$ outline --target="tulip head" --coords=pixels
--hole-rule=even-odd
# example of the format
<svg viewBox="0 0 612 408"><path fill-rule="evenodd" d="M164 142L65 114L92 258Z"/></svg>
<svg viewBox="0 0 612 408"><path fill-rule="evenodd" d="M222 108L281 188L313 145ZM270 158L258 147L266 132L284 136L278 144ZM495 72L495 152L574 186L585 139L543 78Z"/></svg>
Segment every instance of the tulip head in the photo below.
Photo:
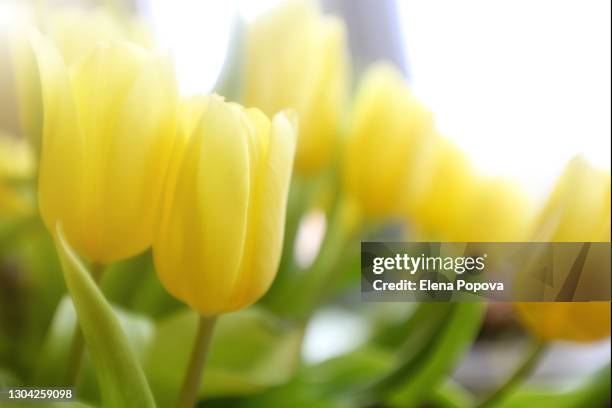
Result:
<svg viewBox="0 0 612 408"><path fill-rule="evenodd" d="M472 202L471 198L476 187L477 176L466 154L456 145L447 138L437 135L432 141L426 154L422 156L417 171L420 176L415 178L410 194L413 199L408 204L406 211L410 223L424 236L446 240L458 235L462 227L464 217Z"/></svg>
<svg viewBox="0 0 612 408"><path fill-rule="evenodd" d="M351 126L346 143L344 170L344 187L348 196L356 201L363 210L364 215L376 217L394 215L406 207L411 185L419 175L415 173L415 164L426 144L433 136L432 116L410 91L400 73L389 65L378 65L367 72L359 87L354 105Z"/></svg>
<svg viewBox="0 0 612 408"><path fill-rule="evenodd" d="M289 113L278 113L271 121L257 109L245 109L236 104L224 102L220 97L214 95L209 97L197 97L184 104L181 115L181 142L175 152L166 188L159 224L154 238L153 251L156 268L161 281L171 294L202 314L209 316L240 309L258 300L267 290L275 277L282 248L286 203L296 141L296 125Z"/></svg>
<svg viewBox="0 0 612 408"><path fill-rule="evenodd" d="M533 231L533 239L537 241L566 242L610 242L611 186L610 174L590 166L582 157L577 157L569 163L543 209ZM519 316L524 325L537 336L547 340L593 341L610 335L611 310L609 302L562 303L557 302L516 303Z"/></svg>
<svg viewBox="0 0 612 408"><path fill-rule="evenodd" d="M32 40L40 72L44 115L43 138L39 176L39 206L42 217L50 231L55 231L55 224L61 222L67 239L76 250L91 261L106 264L138 254L150 245L164 180L175 136L176 114L176 87L168 62L136 45L120 42L105 42L68 64L51 42L39 35L33 35Z"/></svg>
<svg viewBox="0 0 612 408"><path fill-rule="evenodd" d="M299 134L294 169L301 174L311 174L321 169L330 162L336 149L348 88L348 63L344 25L336 18L321 15L312 2L304 1L291 1L261 17L248 28L246 43L246 63L244 77L244 101L249 106L256 106L269 116L284 108L293 108L299 115Z"/></svg>

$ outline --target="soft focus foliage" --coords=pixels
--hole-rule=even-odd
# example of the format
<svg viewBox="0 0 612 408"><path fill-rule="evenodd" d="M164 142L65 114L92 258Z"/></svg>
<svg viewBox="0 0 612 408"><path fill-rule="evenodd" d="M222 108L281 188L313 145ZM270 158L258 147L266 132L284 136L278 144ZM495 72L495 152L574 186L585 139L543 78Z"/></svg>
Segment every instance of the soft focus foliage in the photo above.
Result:
<svg viewBox="0 0 612 408"><path fill-rule="evenodd" d="M296 140L295 122L291 113L278 113L271 121L257 109L245 109L236 104L224 102L219 96L195 97L184 108L180 144L175 151L160 220L153 247L155 262L160 279L170 293L204 315L214 315L239 309L251 304L263 295L269 287L276 274L282 246L286 204Z"/></svg>
<svg viewBox="0 0 612 408"><path fill-rule="evenodd" d="M300 117L298 142L295 161L295 170L301 174L311 174L328 165L333 157L339 139L348 91L346 36L343 23L335 17L322 16L312 1L294 0L284 4L258 19L248 28L244 74L244 101L247 106L258 107L270 116L283 108L294 108Z"/></svg>
<svg viewBox="0 0 612 408"><path fill-rule="evenodd" d="M120 42L102 43L71 63L64 60L54 45L45 38L35 35L32 39L40 71L44 112L44 135L39 176L39 204L42 217L51 232L58 221L62 223L68 240L78 252L93 262L106 264L138 254L150 246L164 179L174 141L176 113L176 93L174 79L166 61L136 45Z"/></svg>
<svg viewBox="0 0 612 408"><path fill-rule="evenodd" d="M73 406L175 406L196 336L198 316L221 316L213 335L205 373L193 392L205 406L343 408L369 406L433 407L474 407L483 389L462 389L462 359L479 360L481 339L501 348L530 332L539 340L593 341L610 336L610 303L522 303L518 304L482 302L368 303L359 301L360 241L610 241L610 175L577 158L570 163L541 209L511 180L484 174L470 162L468 155L437 129L433 115L412 90L403 73L389 62L373 63L352 90L345 21L322 12L312 0L288 0L245 25L238 24L217 91L237 101L228 102L216 93L184 99L178 93L170 58L160 57L150 31L134 14L142 2L88 1L84 9L55 7L45 1L19 2L31 11L29 21L11 21L10 56L0 67L11 65L17 101L23 135L4 134L11 126L0 122L0 387L65 386L64 371L70 375L79 332L84 334L86 352ZM500 406L596 406L609 401L610 367L582 384L555 392L530 384L511 390ZM316 362L308 355L314 343L326 360ZM501 308L507 314L493 327L489 318ZM190 51L207 60L206 50L199 46ZM484 376L498 379L495 363ZM513 324L517 314L527 330ZM0 88L0 97L14 92Z"/></svg>

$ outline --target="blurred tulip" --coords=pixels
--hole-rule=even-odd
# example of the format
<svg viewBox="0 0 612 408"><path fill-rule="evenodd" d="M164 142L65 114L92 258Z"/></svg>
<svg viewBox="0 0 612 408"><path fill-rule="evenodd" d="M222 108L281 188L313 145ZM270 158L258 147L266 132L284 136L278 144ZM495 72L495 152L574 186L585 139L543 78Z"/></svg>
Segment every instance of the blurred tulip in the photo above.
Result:
<svg viewBox="0 0 612 408"><path fill-rule="evenodd" d="M453 143L447 138L436 136L429 149L429 153L424 156L417 170L421 176L415 179L411 192L413 199L408 204L407 210L410 221L420 233L426 237L434 239L440 238L446 240L453 236L457 236L464 216L470 203L476 184L477 177L466 155Z"/></svg>
<svg viewBox="0 0 612 408"><path fill-rule="evenodd" d="M39 176L39 205L41 214L49 230L54 231L56 223L61 222L67 239L76 250L93 262L105 264L138 254L150 245L164 180L175 138L176 110L176 85L168 62L136 45L112 41L101 44L70 63L65 60L49 40L34 34L32 40L40 72L44 111L44 133Z"/></svg>
<svg viewBox="0 0 612 408"><path fill-rule="evenodd" d="M582 157L577 157L569 163L540 215L533 234L535 240L557 242L610 242L611 184L610 174L590 166ZM539 337L548 340L592 341L610 336L610 302L563 303L559 302L531 302L516 304L521 320L529 330Z"/></svg>
<svg viewBox="0 0 612 408"><path fill-rule="evenodd" d="M33 169L31 153L28 145L25 140L16 138L0 132L0 217L21 214L29 212L32 208L32 204L28 197L24 196L14 184L27 179L32 176Z"/></svg>
<svg viewBox="0 0 612 408"><path fill-rule="evenodd" d="M410 194L411 186L420 178L426 175L415 172L420 155L434 137L432 116L410 91L401 74L389 65L377 65L366 73L358 90L353 111L352 123L347 142L344 167L344 181L347 195L358 203L366 216L381 216L398 215L401 209L407 207Z"/></svg>
<svg viewBox="0 0 612 408"><path fill-rule="evenodd" d="M23 131L29 138L37 156L40 154L42 131L42 104L40 82L36 60L29 41L29 33L34 25L53 41L66 64L70 65L84 54L103 42L115 40L126 40L134 42L148 48L152 46L152 38L147 29L139 20L131 19L120 21L111 14L100 9L87 11L74 8L67 8L54 11L48 11L38 16L45 19L35 24L33 18L28 21L21 21L14 27L10 42L12 54L20 117Z"/></svg>
<svg viewBox="0 0 612 408"><path fill-rule="evenodd" d="M481 242L524 242L528 237L528 230L532 217L532 206L527 194L510 181L497 178L488 178L486 179L476 179L466 206L457 225L457 230L451 232L449 238L454 241Z"/></svg>
<svg viewBox="0 0 612 408"><path fill-rule="evenodd" d="M258 19L248 29L246 43L246 55L244 81L244 100L247 106L256 106L269 115L285 108L295 108L299 117L299 132L295 163L295 170L302 174L312 174L329 164L337 145L348 88L348 63L344 25L337 18L320 15L319 11L311 1L290 1Z"/></svg>
<svg viewBox="0 0 612 408"><path fill-rule="evenodd" d="M236 104L224 102L220 97L214 95L209 97L196 97L185 104L182 119L183 141L187 144L176 153L166 190L160 224L154 239L153 250L156 268L161 281L169 292L206 317L243 308L259 299L268 289L276 274L282 247L286 203L296 141L296 125L286 113L278 113L271 121L257 109L245 109Z"/></svg>

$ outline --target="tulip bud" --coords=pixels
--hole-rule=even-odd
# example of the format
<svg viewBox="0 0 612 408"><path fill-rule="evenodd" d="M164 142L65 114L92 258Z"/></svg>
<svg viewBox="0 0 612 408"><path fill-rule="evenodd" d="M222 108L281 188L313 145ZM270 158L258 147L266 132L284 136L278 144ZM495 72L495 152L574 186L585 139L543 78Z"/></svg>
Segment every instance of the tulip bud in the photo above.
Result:
<svg viewBox="0 0 612 408"><path fill-rule="evenodd" d="M257 109L245 109L235 103L226 103L219 97L214 95L209 97L197 97L184 104L181 119L181 140L186 145L176 150L166 188L159 224L154 240L153 251L156 268L161 282L171 294L207 317L243 308L259 299L268 289L276 274L283 242L285 211L296 140L296 126L285 113L278 113L271 121Z"/></svg>
<svg viewBox="0 0 612 408"><path fill-rule="evenodd" d="M420 175L414 171L419 157L427 142L433 139L433 127L431 114L413 95L399 72L387 65L378 65L367 72L358 90L353 111L352 124L348 137L345 156L344 173L345 190L348 196L359 204L366 216L386 216L399 214L401 209L407 209L410 187Z"/></svg>
<svg viewBox="0 0 612 408"><path fill-rule="evenodd" d="M299 115L299 134L295 162L295 170L302 174L311 174L328 165L336 149L348 87L348 62L344 26L339 19L327 16L323 17L310 1L292 1L285 4L258 19L248 29L246 41L246 63L244 77L244 101L249 106L256 106L269 116L282 109L293 108Z"/></svg>
<svg viewBox="0 0 612 408"><path fill-rule="evenodd" d="M577 157L569 163L539 217L533 236L536 241L567 242L610 242L611 184L610 174L592 167L582 157ZM610 302L576 302L572 303L552 302L516 303L521 320L529 330L539 337L548 340L591 341L610 336Z"/></svg>
<svg viewBox="0 0 612 408"><path fill-rule="evenodd" d="M42 217L49 230L54 231L56 223L61 222L67 239L76 250L93 262L105 264L135 255L144 250L151 244L154 222L175 136L176 108L176 89L174 79L166 61L133 44L118 42L103 43L68 64L49 41L39 35L33 35L32 40L40 72L44 116L43 139L39 176L39 206Z"/></svg>

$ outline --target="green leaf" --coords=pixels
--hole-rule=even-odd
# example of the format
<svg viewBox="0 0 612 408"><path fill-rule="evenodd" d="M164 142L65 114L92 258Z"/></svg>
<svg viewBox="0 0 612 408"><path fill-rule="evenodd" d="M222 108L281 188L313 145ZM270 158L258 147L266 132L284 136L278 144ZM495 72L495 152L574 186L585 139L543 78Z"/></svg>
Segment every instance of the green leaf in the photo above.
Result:
<svg viewBox="0 0 612 408"><path fill-rule="evenodd" d="M452 309L448 314L443 325L433 335L427 348L417 354L408 353L409 357L375 387L376 392L390 403L397 406L408 407L419 406L442 382L467 350L477 335L480 327L486 304L476 302L451 304Z"/></svg>
<svg viewBox="0 0 612 408"><path fill-rule="evenodd" d="M349 395L355 394L355 390L362 388L393 368L395 358L394 354L372 346L365 346L348 353L335 357L313 366L305 367L302 375L303 381L313 386L319 393L332 395L345 394Z"/></svg>
<svg viewBox="0 0 612 408"><path fill-rule="evenodd" d="M314 365L301 367L297 374L287 383L244 398L223 398L207 400L202 403L202 407L211 408L230 406L236 408L259 408L291 406L293 408L347 408L364 406L358 391L367 383L381 375L392 367L394 360L393 354L385 351L370 347L364 347Z"/></svg>
<svg viewBox="0 0 612 408"><path fill-rule="evenodd" d="M155 403L143 372L121 326L110 305L105 299L93 279L64 238L61 226L57 225L56 245L63 269L65 280L73 301L86 344L96 370L104 404L111 407L135 406L140 407L154 407Z"/></svg>
<svg viewBox="0 0 612 408"><path fill-rule="evenodd" d="M440 408L470 408L474 406L474 398L468 391L458 384L449 379L439 387L434 390L429 400L428 406L431 405Z"/></svg>
<svg viewBox="0 0 612 408"><path fill-rule="evenodd" d="M62 376L58 374L58 367L63 367L68 358L69 351L73 338L75 326L77 322L76 314L71 299L66 295L58 305L42 346L37 354L38 363L31 382L39 386L61 386L60 380ZM143 359L147 347L153 337L154 325L150 318L129 312L114 306L113 308L132 347L137 353L139 360ZM81 384L77 393L79 397L90 400L99 399L95 377L95 372L88 359L86 359Z"/></svg>
<svg viewBox="0 0 612 408"><path fill-rule="evenodd" d="M200 392L200 396L212 397L217 396L243 395L260 391L268 387L281 384L289 380L294 373L299 361L302 333L302 328L282 321L261 308L253 307L245 310L220 316L216 325L203 377L203 387ZM185 373L196 331L198 315L194 312L187 309L161 321L157 328L156 337L151 347L145 368L158 402L162 406L171 406L176 400Z"/></svg>
<svg viewBox="0 0 612 408"><path fill-rule="evenodd" d="M605 406L610 402L610 395L611 379L610 364L607 365L582 383L576 386L566 390L538 388L531 386L526 386L519 389L515 392L511 394L499 403L498 408L520 408L530 406L536 406L542 408L575 408Z"/></svg>
<svg viewBox="0 0 612 408"><path fill-rule="evenodd" d="M406 354L417 355L427 348L436 334L441 330L453 308L452 304L435 302L429 303L396 303L382 304L371 317L373 325L380 326L374 330L373 342L381 347L392 350L404 349L404 358L407 358ZM400 318L394 317L401 311L404 315ZM406 308L411 308L408 314Z"/></svg>
<svg viewBox="0 0 612 408"><path fill-rule="evenodd" d="M106 269L100 285L109 302L141 314L145 314L155 319L168 315L177 310L184 308L184 305L171 296L161 284L156 274L153 263L151 250L140 255L114 264Z"/></svg>

